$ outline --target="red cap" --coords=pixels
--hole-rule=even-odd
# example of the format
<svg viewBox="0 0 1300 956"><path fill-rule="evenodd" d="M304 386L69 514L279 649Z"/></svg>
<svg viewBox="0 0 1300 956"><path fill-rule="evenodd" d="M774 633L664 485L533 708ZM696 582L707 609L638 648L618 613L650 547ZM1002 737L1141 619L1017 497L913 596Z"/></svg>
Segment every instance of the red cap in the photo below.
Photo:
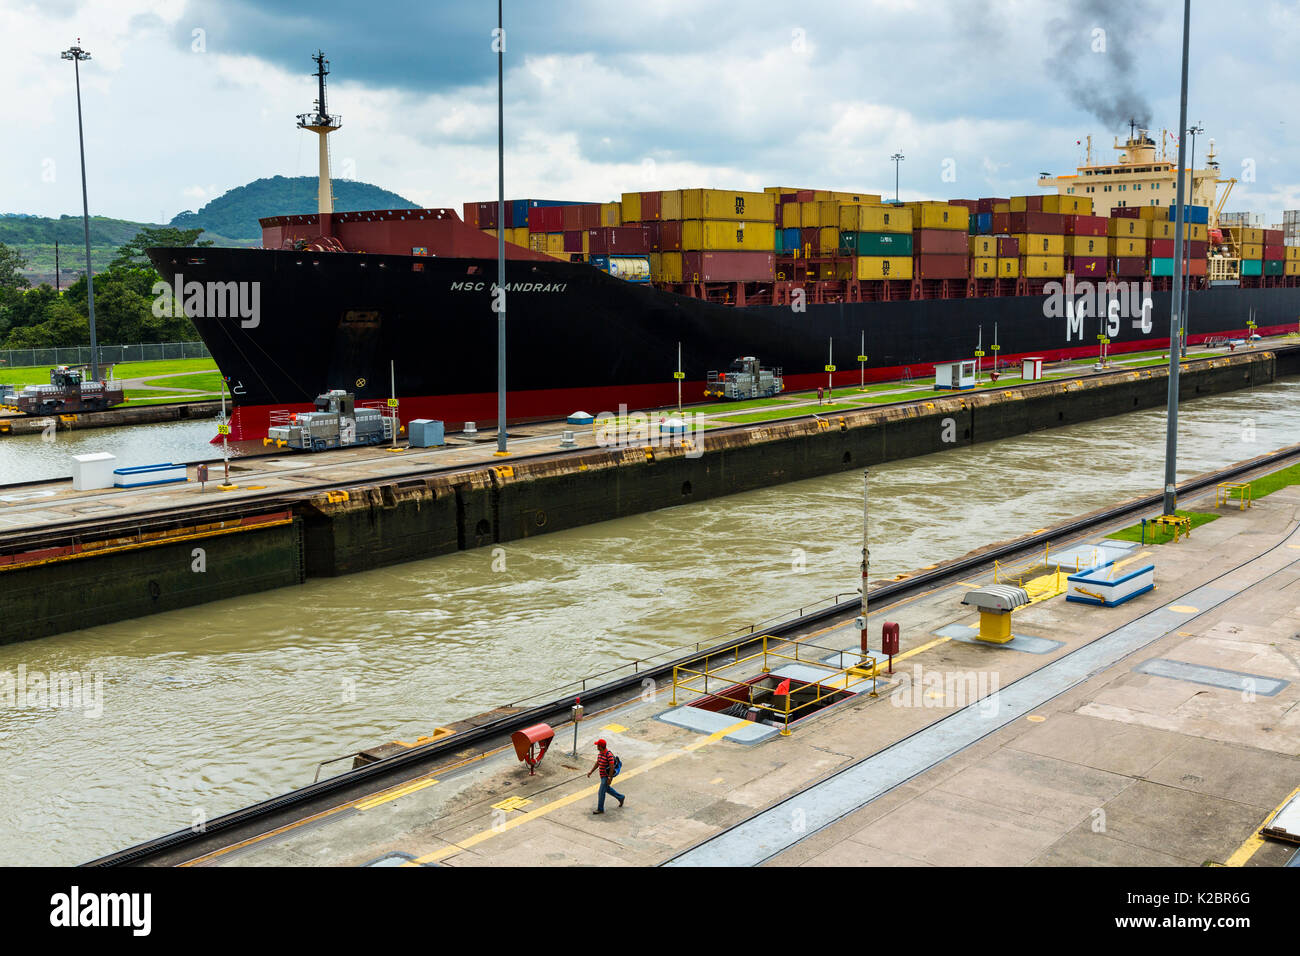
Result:
<svg viewBox="0 0 1300 956"><path fill-rule="evenodd" d="M598 748L604 748L606 745L606 741L603 739L598 739L595 743Z"/></svg>

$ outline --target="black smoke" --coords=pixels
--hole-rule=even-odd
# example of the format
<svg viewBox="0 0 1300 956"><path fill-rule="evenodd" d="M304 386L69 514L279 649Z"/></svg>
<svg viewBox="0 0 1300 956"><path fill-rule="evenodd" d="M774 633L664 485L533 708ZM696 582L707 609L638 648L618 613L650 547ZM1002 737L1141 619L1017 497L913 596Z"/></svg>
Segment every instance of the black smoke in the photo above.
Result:
<svg viewBox="0 0 1300 956"><path fill-rule="evenodd" d="M1153 28L1162 17L1159 5L1148 0L1063 0L1055 6L1065 11L1047 24L1048 47L1053 53L1045 62L1046 70L1060 85L1072 103L1100 120L1108 130L1118 132L1133 120L1142 128L1150 128L1154 113L1144 93L1139 89L1137 57L1144 50L1150 49L1149 40ZM1104 41L1104 52L1094 49ZM1104 36L1098 37L1097 30L1104 31Z"/></svg>

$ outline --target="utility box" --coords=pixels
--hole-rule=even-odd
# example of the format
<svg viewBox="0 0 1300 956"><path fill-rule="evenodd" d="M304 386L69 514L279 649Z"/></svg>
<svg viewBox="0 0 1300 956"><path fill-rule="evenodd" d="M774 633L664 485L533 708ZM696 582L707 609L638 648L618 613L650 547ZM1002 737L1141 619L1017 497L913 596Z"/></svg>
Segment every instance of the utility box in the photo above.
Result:
<svg viewBox="0 0 1300 956"><path fill-rule="evenodd" d="M445 430L443 420L413 419L408 424L409 447L423 448L444 446L445 442Z"/></svg>
<svg viewBox="0 0 1300 956"><path fill-rule="evenodd" d="M1022 359L1022 372L1021 376L1023 381L1034 381L1041 380L1043 376L1043 357L1027 357Z"/></svg>
<svg viewBox="0 0 1300 956"><path fill-rule="evenodd" d="M73 456L73 489L79 491L112 488L115 482L114 474L116 457L108 453L94 453Z"/></svg>
<svg viewBox="0 0 1300 956"><path fill-rule="evenodd" d="M974 388L975 384L975 360L963 360L954 362L940 363L935 364L935 389L962 390Z"/></svg>
<svg viewBox="0 0 1300 956"><path fill-rule="evenodd" d="M885 622L882 627L882 653L889 656L897 655L899 653L900 641L900 625L896 622Z"/></svg>

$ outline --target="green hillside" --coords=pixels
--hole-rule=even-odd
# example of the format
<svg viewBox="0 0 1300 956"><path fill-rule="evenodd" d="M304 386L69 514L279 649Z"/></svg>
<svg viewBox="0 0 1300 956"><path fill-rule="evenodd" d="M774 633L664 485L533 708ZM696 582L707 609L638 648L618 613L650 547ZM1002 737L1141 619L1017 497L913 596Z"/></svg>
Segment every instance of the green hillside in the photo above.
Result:
<svg viewBox="0 0 1300 956"><path fill-rule="evenodd" d="M206 236L220 235L239 240L260 240L261 234L258 219L278 215L315 213L317 204L317 177L275 177L257 180L244 186L233 188L195 212L182 212L172 219L171 225L185 229L201 227L207 230ZM366 183L348 180L333 180L334 208L339 212L378 209L418 208L416 204L392 192Z"/></svg>

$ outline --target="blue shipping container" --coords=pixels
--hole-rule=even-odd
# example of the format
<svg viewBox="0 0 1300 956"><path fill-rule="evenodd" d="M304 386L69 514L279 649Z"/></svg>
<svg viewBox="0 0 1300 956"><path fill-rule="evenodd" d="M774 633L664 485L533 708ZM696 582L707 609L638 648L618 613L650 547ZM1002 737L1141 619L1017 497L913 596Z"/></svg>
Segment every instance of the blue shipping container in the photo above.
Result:
<svg viewBox="0 0 1300 956"><path fill-rule="evenodd" d="M785 250L789 252L797 251L801 249L801 229L795 227L782 229L783 237L783 245Z"/></svg>
<svg viewBox="0 0 1300 956"><path fill-rule="evenodd" d="M976 215L977 225L977 230L978 234L985 235L991 234L992 228L992 213L980 213Z"/></svg>
<svg viewBox="0 0 1300 956"><path fill-rule="evenodd" d="M1208 206L1185 205L1184 210L1184 220L1187 223L1198 224L1208 224ZM1169 206L1169 221L1173 222L1176 219L1177 207L1176 203Z"/></svg>

